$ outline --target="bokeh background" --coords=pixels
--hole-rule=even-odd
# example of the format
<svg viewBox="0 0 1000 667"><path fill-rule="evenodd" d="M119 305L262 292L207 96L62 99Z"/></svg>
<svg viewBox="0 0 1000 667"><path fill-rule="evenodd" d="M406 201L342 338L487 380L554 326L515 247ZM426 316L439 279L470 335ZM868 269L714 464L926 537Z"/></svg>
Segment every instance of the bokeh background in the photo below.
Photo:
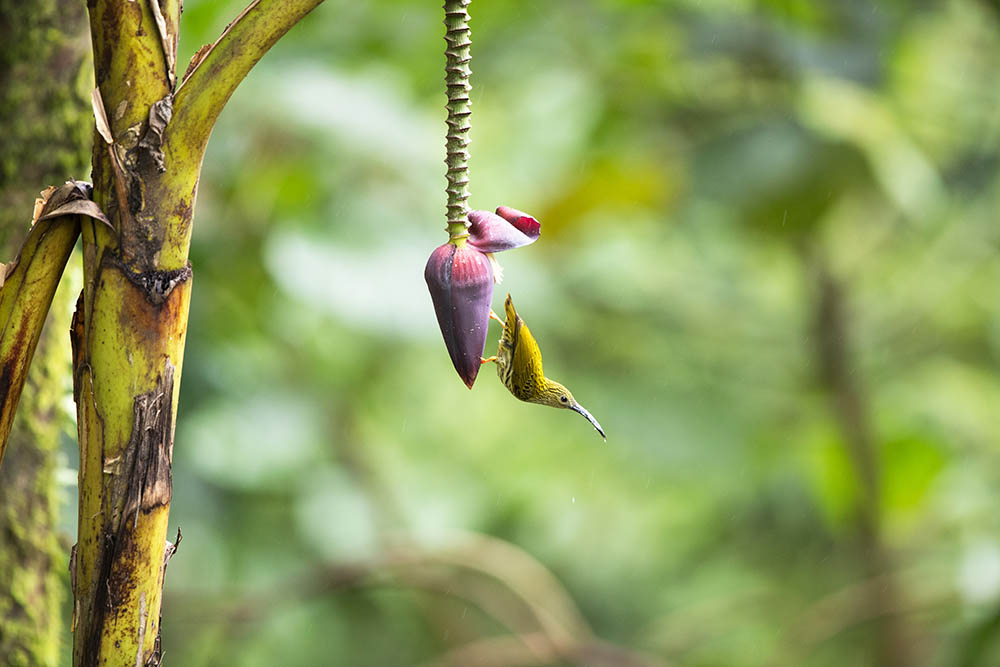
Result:
<svg viewBox="0 0 1000 667"><path fill-rule="evenodd" d="M232 98L213 135L201 182L192 254L196 280L175 450L172 525L183 529L183 543L167 570L163 632L166 660L175 665L887 665L1000 665L1000 305L996 298L1000 275L1000 3L990 0L738 0L473 2L472 207L514 206L536 215L544 227L537 244L499 257L507 272L494 305L509 291L544 349L547 373L568 385L608 431L606 445L578 415L517 402L487 368L470 393L451 368L421 275L427 255L445 239L443 29L439 2L329 0L279 43ZM186 0L181 61L218 35L244 3Z"/></svg>

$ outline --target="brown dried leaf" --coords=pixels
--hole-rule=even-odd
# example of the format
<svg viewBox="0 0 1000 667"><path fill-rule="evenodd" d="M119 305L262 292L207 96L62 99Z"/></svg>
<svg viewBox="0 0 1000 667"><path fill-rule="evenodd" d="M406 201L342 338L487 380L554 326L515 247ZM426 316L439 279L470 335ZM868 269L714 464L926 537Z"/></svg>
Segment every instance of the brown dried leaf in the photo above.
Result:
<svg viewBox="0 0 1000 667"><path fill-rule="evenodd" d="M35 200L32 216L31 224L34 225L40 216L45 205L57 188L54 186L50 186L40 192L40 197Z"/></svg>
<svg viewBox="0 0 1000 667"><path fill-rule="evenodd" d="M138 145L139 149L146 152L160 173L166 172L162 147L163 133L172 116L172 96L168 95L153 104L150 109L149 118L149 126Z"/></svg>
<svg viewBox="0 0 1000 667"><path fill-rule="evenodd" d="M187 79L193 70L197 67L207 54L211 50L213 46L212 44L204 44L192 57L185 71L182 81Z"/></svg>
<svg viewBox="0 0 1000 667"><path fill-rule="evenodd" d="M97 130L104 140L109 144L113 144L113 137L102 96L99 87L95 87L92 93L92 102Z"/></svg>
<svg viewBox="0 0 1000 667"><path fill-rule="evenodd" d="M111 226L110 222L97 204L90 200L73 200L65 203L40 217L39 220L44 220L53 218L64 215L84 215L93 218Z"/></svg>
<svg viewBox="0 0 1000 667"><path fill-rule="evenodd" d="M114 231L114 229L109 220L97 204L91 198L92 187L88 182L71 180L58 188L50 188L42 194L49 194L35 222L66 215L84 215L102 222Z"/></svg>
<svg viewBox="0 0 1000 667"><path fill-rule="evenodd" d="M148 2L160 35L161 43L165 57L170 88L172 89L176 81L175 67L176 54L174 42L170 36L162 10L158 0L148 0Z"/></svg>
<svg viewBox="0 0 1000 667"><path fill-rule="evenodd" d="M178 526L175 540L172 544L169 540L166 541L164 557L164 568L167 564L176 552L179 545L182 539L182 534L180 526Z"/></svg>

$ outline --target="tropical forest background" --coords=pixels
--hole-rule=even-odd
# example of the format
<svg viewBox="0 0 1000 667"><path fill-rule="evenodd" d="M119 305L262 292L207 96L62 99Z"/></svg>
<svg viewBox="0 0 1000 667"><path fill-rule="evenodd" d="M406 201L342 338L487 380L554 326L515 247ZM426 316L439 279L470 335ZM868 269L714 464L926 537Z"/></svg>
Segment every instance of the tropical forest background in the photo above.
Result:
<svg viewBox="0 0 1000 667"><path fill-rule="evenodd" d="M175 444L171 533L180 525L184 540L167 570L163 622L165 660L173 665L816 665L1000 665L1000 253L1000 4L992 0L564 0L472 3L472 207L514 206L542 221L540 241L500 258L507 272L493 306L509 291L543 349L548 374L567 385L608 431L607 444L576 414L516 402L487 367L470 393L451 368L421 274L429 251L444 241L444 32L439 2L329 0L279 43L236 92L213 134L201 182L192 251L195 285ZM186 0L180 61L217 36L244 3ZM75 449L67 416L64 524L68 544L75 530Z"/></svg>

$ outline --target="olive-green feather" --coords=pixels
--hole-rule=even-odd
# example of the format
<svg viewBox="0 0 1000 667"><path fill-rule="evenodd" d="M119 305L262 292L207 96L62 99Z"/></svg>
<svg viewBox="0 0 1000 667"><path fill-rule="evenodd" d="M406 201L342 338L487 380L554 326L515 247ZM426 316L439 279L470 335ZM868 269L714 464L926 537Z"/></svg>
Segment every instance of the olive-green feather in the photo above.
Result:
<svg viewBox="0 0 1000 667"><path fill-rule="evenodd" d="M538 345L526 324L518 315L508 294L505 304L506 321L497 354L498 374L506 387L520 400L533 401L544 391L546 381L543 374L541 353Z"/></svg>
<svg viewBox="0 0 1000 667"><path fill-rule="evenodd" d="M585 417L604 438L604 431L594 417L577 402L570 391L564 385L544 377L540 349L529 329L514 308L510 294L505 301L506 319L498 348L497 355L489 360L496 362L499 376L503 383L514 396L523 401L576 411Z"/></svg>

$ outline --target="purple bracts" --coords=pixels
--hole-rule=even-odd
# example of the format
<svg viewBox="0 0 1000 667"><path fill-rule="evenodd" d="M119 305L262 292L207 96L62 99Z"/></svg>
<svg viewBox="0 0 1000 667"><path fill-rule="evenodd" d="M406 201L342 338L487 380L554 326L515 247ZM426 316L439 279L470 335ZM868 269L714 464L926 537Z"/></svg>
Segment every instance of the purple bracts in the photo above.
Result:
<svg viewBox="0 0 1000 667"><path fill-rule="evenodd" d="M449 242L432 252L425 269L425 277L432 299L438 322L454 367L467 386L471 389L479 372L481 356L484 350L494 286L492 269L486 255L468 245L459 248Z"/></svg>
<svg viewBox="0 0 1000 667"><path fill-rule="evenodd" d="M484 252L496 252L521 247L535 241L540 236L540 225L534 218L505 207L499 207L497 212L512 212L510 217L498 215L487 211L476 210L469 213L468 217L470 221L469 234L469 244Z"/></svg>
<svg viewBox="0 0 1000 667"><path fill-rule="evenodd" d="M465 384L471 389L478 374L485 345L494 286L493 268L487 254L523 246L533 242L540 236L540 224L532 217L514 209L499 207L496 214L485 211L471 211L468 216L470 222L468 240L460 245L449 242L433 250L425 268L425 277L445 344L455 368Z"/></svg>

